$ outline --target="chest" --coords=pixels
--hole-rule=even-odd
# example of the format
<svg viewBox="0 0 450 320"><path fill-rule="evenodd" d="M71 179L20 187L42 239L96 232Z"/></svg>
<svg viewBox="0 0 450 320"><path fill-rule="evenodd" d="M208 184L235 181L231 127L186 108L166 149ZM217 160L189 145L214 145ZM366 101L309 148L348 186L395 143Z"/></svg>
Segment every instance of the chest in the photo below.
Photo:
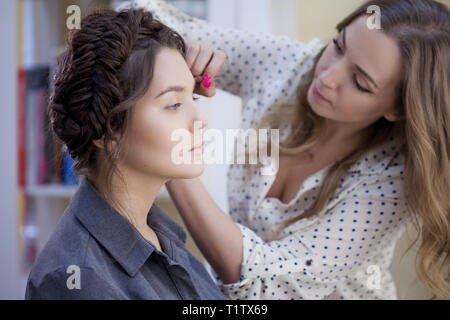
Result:
<svg viewBox="0 0 450 320"><path fill-rule="evenodd" d="M314 161L310 159L304 159L296 161L296 160L289 157L280 156L279 167L276 177L274 181L266 195L266 198L276 198L284 203L288 203L295 198L304 182L306 179L323 168L327 166L327 163Z"/></svg>

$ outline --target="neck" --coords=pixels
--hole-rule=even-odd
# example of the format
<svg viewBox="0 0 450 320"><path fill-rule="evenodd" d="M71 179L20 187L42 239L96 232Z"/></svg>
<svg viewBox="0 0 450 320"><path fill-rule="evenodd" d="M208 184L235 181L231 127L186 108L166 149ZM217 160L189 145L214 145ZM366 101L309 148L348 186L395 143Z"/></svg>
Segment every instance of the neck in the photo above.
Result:
<svg viewBox="0 0 450 320"><path fill-rule="evenodd" d="M105 179L104 174L99 174L93 181L97 189L105 199L114 199L114 201L107 200L109 204L119 213L126 218L140 231L150 227L147 224L147 216L161 187L167 180L161 177L150 176L142 172L138 172L130 168L125 168L119 165L120 172L122 173L123 179L126 185L115 175L112 176L110 197L105 197L106 192Z"/></svg>
<svg viewBox="0 0 450 320"><path fill-rule="evenodd" d="M341 159L365 143L372 131L372 126L368 123L360 124L362 123L355 124L351 124L333 121L334 120L325 119L325 129L319 140L320 141L318 145L323 150L332 150L333 153L337 153L336 158Z"/></svg>

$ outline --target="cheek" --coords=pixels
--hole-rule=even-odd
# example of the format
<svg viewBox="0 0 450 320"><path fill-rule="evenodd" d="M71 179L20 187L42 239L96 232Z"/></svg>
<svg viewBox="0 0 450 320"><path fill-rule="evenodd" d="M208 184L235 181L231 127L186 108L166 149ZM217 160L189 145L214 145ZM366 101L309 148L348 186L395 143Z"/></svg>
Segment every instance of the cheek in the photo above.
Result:
<svg viewBox="0 0 450 320"><path fill-rule="evenodd" d="M143 168L146 167L157 167L170 160L171 149L176 142L171 141L171 134L176 127L176 123L153 113L147 113L149 114L136 115L130 128L127 143L126 160L131 166Z"/></svg>
<svg viewBox="0 0 450 320"><path fill-rule="evenodd" d="M348 88L345 95L344 92L339 98L338 104L336 106L336 111L342 121L354 122L363 121L374 121L384 115L383 109L384 107L380 102L366 97L362 94L360 94L351 88Z"/></svg>
<svg viewBox="0 0 450 320"><path fill-rule="evenodd" d="M130 129L130 133L127 140L127 150L125 154L124 161L128 167L143 173L168 178L193 178L199 176L204 170L203 163L196 163L192 160L191 164L178 164L172 160L172 151L176 146L180 144L179 140L171 141L172 133L178 129L188 130L184 118L180 118L159 114L158 116L154 115L152 117L144 116L138 117ZM190 157L194 156L189 152Z"/></svg>
<svg viewBox="0 0 450 320"><path fill-rule="evenodd" d="M373 109L367 99L361 95L358 91L352 88L350 83L347 82L340 88L335 105L335 109L342 119L346 119L355 121L364 119L371 114Z"/></svg>

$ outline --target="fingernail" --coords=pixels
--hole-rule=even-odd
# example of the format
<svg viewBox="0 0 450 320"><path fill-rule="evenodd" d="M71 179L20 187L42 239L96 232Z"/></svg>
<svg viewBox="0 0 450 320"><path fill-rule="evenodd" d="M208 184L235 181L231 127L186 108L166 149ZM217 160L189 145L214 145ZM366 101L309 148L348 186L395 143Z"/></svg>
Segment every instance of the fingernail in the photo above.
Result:
<svg viewBox="0 0 450 320"><path fill-rule="evenodd" d="M211 76L209 74L205 74L202 81L202 85L207 89L211 86L212 82L211 80Z"/></svg>

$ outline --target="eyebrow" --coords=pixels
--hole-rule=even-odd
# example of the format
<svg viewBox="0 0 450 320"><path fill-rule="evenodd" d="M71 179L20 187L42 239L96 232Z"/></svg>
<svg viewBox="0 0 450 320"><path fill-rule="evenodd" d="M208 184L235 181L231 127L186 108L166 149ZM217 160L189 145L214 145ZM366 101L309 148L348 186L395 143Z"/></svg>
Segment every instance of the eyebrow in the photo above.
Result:
<svg viewBox="0 0 450 320"><path fill-rule="evenodd" d="M362 69L359 65L355 65L355 66L361 74L363 74L378 90L378 87L374 80L373 80L367 72ZM346 42L346 28L344 28L343 31L343 43L344 49L347 49Z"/></svg>
<svg viewBox="0 0 450 320"><path fill-rule="evenodd" d="M173 86L170 86L165 89L158 94L155 98L155 99L158 98L163 95L170 92L181 92L185 91L185 87L177 85ZM196 83L194 78L193 80L193 84L192 88L194 89Z"/></svg>

